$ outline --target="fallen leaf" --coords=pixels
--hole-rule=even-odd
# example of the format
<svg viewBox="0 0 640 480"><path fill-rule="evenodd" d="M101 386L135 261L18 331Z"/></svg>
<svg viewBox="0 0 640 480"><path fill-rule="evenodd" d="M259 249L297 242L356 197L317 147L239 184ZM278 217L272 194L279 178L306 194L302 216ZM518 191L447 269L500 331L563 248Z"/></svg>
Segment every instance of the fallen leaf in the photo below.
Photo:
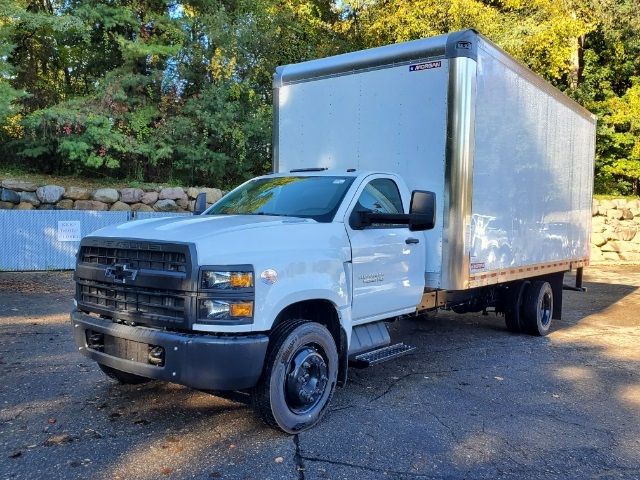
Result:
<svg viewBox="0 0 640 480"><path fill-rule="evenodd" d="M168 475L172 474L174 470L173 469L168 467L164 467L163 469L162 467L161 473L164 475Z"/></svg>
<svg viewBox="0 0 640 480"><path fill-rule="evenodd" d="M275 462L279 464L284 462L284 458L282 457L276 457L275 460Z"/></svg>
<svg viewBox="0 0 640 480"><path fill-rule="evenodd" d="M71 435L67 433L62 434L54 435L47 438L43 443L44 446L52 446L59 445L72 442L75 439Z"/></svg>

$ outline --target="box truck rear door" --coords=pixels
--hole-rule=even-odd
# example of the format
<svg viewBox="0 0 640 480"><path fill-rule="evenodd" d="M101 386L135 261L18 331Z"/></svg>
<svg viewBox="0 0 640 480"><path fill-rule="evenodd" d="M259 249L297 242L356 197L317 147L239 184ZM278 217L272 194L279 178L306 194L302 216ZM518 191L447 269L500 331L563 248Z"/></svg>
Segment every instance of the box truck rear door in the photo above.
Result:
<svg viewBox="0 0 640 480"><path fill-rule="evenodd" d="M367 210L378 213L405 213L409 209L403 207L402 199L395 181L387 177L369 179L354 197L358 199L351 207L347 214L346 222L352 250L353 278L352 316L355 323L407 313L415 309L422 295L424 287L424 246L420 243L424 237L417 232L410 232L406 225L373 225L363 228L358 228L356 218L359 211Z"/></svg>

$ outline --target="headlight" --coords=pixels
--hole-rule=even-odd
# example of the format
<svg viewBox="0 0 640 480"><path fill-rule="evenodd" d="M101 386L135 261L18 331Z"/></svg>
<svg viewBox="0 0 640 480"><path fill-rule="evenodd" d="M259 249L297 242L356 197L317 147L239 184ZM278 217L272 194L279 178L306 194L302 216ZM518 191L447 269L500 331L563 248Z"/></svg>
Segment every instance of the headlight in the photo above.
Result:
<svg viewBox="0 0 640 480"><path fill-rule="evenodd" d="M253 323L255 294L253 265L231 265L227 266L209 265L201 268L200 274L197 307L197 323L213 325L247 325Z"/></svg>
<svg viewBox="0 0 640 480"><path fill-rule="evenodd" d="M201 289L238 289L253 288L254 284L252 272L212 271L203 271L201 279Z"/></svg>
<svg viewBox="0 0 640 480"><path fill-rule="evenodd" d="M249 301L226 301L214 299L200 300L200 320L220 320L244 318L251 318L253 315L253 302Z"/></svg>

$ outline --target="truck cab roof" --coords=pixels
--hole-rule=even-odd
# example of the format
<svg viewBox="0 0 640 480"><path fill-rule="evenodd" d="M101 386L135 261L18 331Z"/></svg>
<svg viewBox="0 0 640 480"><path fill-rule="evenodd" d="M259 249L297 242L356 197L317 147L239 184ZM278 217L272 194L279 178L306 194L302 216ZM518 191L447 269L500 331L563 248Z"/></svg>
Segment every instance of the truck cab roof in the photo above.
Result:
<svg viewBox="0 0 640 480"><path fill-rule="evenodd" d="M312 168L304 169L294 169L290 171L276 172L267 175L270 176L276 176L280 177L293 176L330 176L353 177L365 177L374 174L391 175L396 176L392 172L388 172L369 170L347 169L328 169Z"/></svg>

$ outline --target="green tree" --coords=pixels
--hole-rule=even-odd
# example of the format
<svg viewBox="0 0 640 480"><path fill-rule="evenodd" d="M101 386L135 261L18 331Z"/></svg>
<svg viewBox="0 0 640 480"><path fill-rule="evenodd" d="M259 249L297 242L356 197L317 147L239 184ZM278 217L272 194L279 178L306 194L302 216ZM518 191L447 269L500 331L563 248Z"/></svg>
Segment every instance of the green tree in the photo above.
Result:
<svg viewBox="0 0 640 480"><path fill-rule="evenodd" d="M8 60L12 53L15 47L12 41L16 20L22 12L18 5L4 4L0 4L0 127L2 127L2 131L0 131L0 139L7 138L13 136L19 136L21 131L21 127L18 123L20 119L20 108L18 101L25 95L24 91L14 88L12 82L14 75L14 67Z"/></svg>
<svg viewBox="0 0 640 480"><path fill-rule="evenodd" d="M636 34L640 29L640 3L636 0L601 0L594 3L594 29L585 38L583 49L584 67L580 84L567 92L598 116L596 155L595 190L600 193L640 194L638 182L638 171L632 167L638 159L635 139L640 113L637 108L637 80L633 81L634 77L640 76L640 40Z"/></svg>
<svg viewBox="0 0 640 480"><path fill-rule="evenodd" d="M595 189L599 192L638 193L638 80L640 76L640 7L639 0L343 0L188 0L179 3L164 0L7 0L0 4L0 148L10 161L42 170L63 173L88 173L151 180L180 179L184 181L230 185L270 169L271 82L275 66L467 28L476 28L599 116Z"/></svg>
<svg viewBox="0 0 640 480"><path fill-rule="evenodd" d="M94 0L76 5L70 4L60 11L38 12L39 18L47 15L56 20L40 21L45 25L55 25L63 16L73 18L66 22L75 26L76 36L71 36L67 29L60 43L75 46L65 58L69 64L82 63L78 68L69 67L57 59L58 55L48 56L46 49L41 55L43 59L25 71L22 82L34 90L39 89L24 78L38 77L50 94L38 93L38 99L47 105L36 105L24 121L26 133L21 154L31 158L57 159L47 164L61 170L81 170L86 167L107 170L120 169L126 175L141 178L145 164L154 165L157 157L149 141L163 116L159 108L167 92L163 83L167 60L179 50L182 33L177 21L169 17L166 2L130 2L106 4ZM32 27L34 43L40 44L49 38L50 29L42 31ZM64 74L68 73L67 87L59 91L47 88ZM48 73L55 65L57 73ZM102 58L102 69L97 67Z"/></svg>

